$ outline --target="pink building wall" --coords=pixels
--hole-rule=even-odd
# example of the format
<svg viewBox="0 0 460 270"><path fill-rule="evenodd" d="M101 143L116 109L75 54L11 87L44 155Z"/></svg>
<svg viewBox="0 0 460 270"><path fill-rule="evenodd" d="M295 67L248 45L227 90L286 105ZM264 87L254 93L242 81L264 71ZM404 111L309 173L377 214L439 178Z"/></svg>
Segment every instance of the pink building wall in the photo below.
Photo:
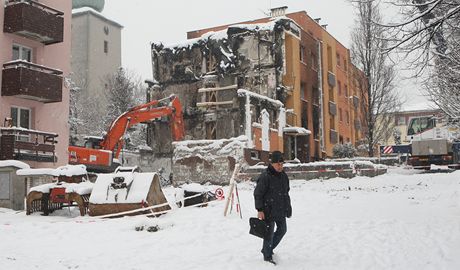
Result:
<svg viewBox="0 0 460 270"><path fill-rule="evenodd" d="M12 45L15 43L32 48L33 52L32 62L55 69L62 70L64 78L69 77L70 69L71 43L71 36L72 0L40 0L40 3L60 11L64 13L64 42L46 46L39 42L16 35L3 32L4 10L5 0L0 0L0 64L2 67L5 62L12 61ZM31 125L31 129L47 132L57 133L59 136L57 137L56 154L58 158L58 162L53 165L53 163L27 162L33 168L60 166L68 163L68 154L67 150L68 146L69 130L68 118L69 112L69 90L64 81L62 93L62 102L52 103L45 104L45 103L13 97L0 96L0 126L3 126L3 120L10 115L11 107L25 107L32 110ZM0 71L0 86L1 84L1 73Z"/></svg>

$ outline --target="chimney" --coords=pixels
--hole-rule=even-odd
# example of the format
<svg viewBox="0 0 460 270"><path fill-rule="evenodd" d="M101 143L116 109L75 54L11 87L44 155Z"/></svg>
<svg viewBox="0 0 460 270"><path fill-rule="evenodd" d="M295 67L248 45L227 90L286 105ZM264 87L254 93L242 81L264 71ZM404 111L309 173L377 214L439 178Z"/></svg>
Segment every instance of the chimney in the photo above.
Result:
<svg viewBox="0 0 460 270"><path fill-rule="evenodd" d="M326 31L328 24L324 24L320 26L325 29Z"/></svg>
<svg viewBox="0 0 460 270"><path fill-rule="evenodd" d="M322 18L315 18L314 21L319 24L319 23L321 19Z"/></svg>
<svg viewBox="0 0 460 270"><path fill-rule="evenodd" d="M287 6L284 6L280 7L273 8L269 11L271 11L271 16L272 18L277 17L284 16L286 13L286 11L288 7Z"/></svg>

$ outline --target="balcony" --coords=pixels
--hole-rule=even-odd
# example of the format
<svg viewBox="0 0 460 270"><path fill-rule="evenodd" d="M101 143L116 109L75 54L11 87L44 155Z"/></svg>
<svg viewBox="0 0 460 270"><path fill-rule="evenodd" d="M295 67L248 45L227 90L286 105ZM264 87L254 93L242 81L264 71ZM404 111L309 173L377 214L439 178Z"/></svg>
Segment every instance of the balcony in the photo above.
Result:
<svg viewBox="0 0 460 270"><path fill-rule="evenodd" d="M62 42L63 40L64 24L63 12L54 9L35 1L9 0L5 6L4 19L4 32L15 34L31 39L36 40L46 45Z"/></svg>
<svg viewBox="0 0 460 270"><path fill-rule="evenodd" d="M55 146L57 134L20 128L0 128L0 160L20 160L27 161L50 162L56 162L57 158L55 154Z"/></svg>
<svg viewBox="0 0 460 270"><path fill-rule="evenodd" d="M46 103L58 102L62 102L62 84L63 80L61 71L34 64L21 60L6 63L3 65L1 93L2 96L13 96L25 99L35 100Z"/></svg>

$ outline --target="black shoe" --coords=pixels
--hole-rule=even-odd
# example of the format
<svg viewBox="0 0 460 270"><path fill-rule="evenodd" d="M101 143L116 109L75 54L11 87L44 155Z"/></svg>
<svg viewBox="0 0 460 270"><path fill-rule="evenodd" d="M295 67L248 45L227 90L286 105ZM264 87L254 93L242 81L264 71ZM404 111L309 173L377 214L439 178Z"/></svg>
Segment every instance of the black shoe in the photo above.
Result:
<svg viewBox="0 0 460 270"><path fill-rule="evenodd" d="M274 261L272 257L267 257L269 258L264 258L264 261L268 262L274 265L276 265L276 262Z"/></svg>

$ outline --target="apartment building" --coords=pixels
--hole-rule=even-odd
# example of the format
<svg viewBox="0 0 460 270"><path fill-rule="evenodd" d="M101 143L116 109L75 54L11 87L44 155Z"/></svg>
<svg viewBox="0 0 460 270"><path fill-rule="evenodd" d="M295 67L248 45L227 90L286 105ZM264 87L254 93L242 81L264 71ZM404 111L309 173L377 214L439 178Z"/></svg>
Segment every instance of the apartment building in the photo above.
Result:
<svg viewBox="0 0 460 270"><path fill-rule="evenodd" d="M185 103L187 134L193 139L216 139L248 135L251 156L262 157L275 150L279 150L285 153L287 159L297 159L303 162L321 159L332 155L332 147L337 143L351 142L355 144L362 136L362 130L356 128L355 121L360 118L358 91L363 92L362 88L354 87L352 75L360 72L350 64L349 51L304 11L286 14L286 7L272 9L271 17L187 32L188 41L181 45L167 46L160 44L152 44L153 76L158 84L152 88L152 95L156 97L172 93L178 94ZM152 146L160 152L159 148L164 147L157 124L152 136L156 136Z"/></svg>
<svg viewBox="0 0 460 270"><path fill-rule="evenodd" d="M71 59L72 75L72 81L82 90L82 94L100 100L102 105L106 105L104 90L108 75L114 74L121 66L121 33L123 26L101 14L105 3L103 0L91 1L80 1L73 1L72 20L72 45L71 49L72 55Z"/></svg>
<svg viewBox="0 0 460 270"><path fill-rule="evenodd" d="M0 5L0 63L3 68L0 74L1 91L0 102L0 160L16 159L27 163L33 168L48 167L54 167L67 164L68 156L67 152L69 133L68 117L69 111L69 90L65 81L70 72L71 28L71 13L72 5L71 1L48 0L36 1L29 1L1 0Z"/></svg>

